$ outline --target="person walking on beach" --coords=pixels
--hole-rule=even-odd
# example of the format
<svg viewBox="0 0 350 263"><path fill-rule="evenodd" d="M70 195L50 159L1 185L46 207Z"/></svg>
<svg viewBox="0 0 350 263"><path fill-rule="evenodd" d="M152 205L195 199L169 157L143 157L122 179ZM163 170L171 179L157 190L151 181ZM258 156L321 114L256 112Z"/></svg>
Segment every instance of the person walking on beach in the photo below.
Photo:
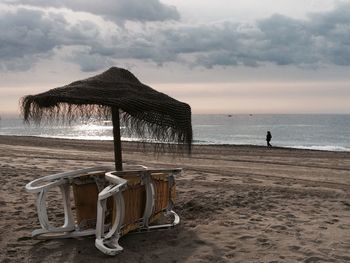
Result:
<svg viewBox="0 0 350 263"><path fill-rule="evenodd" d="M272 147L272 144L271 146L270 142L272 138L271 132L269 131L267 131L266 140L267 141L267 145L268 147Z"/></svg>

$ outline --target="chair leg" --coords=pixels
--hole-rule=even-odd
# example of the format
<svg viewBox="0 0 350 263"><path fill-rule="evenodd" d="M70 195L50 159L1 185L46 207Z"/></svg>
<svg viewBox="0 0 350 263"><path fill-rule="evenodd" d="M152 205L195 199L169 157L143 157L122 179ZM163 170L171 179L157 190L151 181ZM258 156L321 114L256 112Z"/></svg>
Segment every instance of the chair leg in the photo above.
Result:
<svg viewBox="0 0 350 263"><path fill-rule="evenodd" d="M74 221L71 207L70 196L70 185L66 184L59 186L62 194L64 209L65 218L64 219L64 225L61 227L64 229L70 229L74 230L75 226L75 222Z"/></svg>
<svg viewBox="0 0 350 263"><path fill-rule="evenodd" d="M180 223L180 218L177 213L172 210L165 212L165 216L168 217L173 216L174 218L173 222L172 223L159 225L149 226L146 230L166 229L175 227L177 225Z"/></svg>
<svg viewBox="0 0 350 263"><path fill-rule="evenodd" d="M122 193L118 187L122 185L118 185L117 187L113 186L107 186L99 195L97 206L97 211L96 234L95 245L99 250L105 254L113 256L121 252L124 249L119 245L120 231L123 222L125 211L125 205ZM108 233L105 234L105 216L107 200L108 196L113 196L115 207L115 211L118 211L115 218L111 228Z"/></svg>
<svg viewBox="0 0 350 263"><path fill-rule="evenodd" d="M140 227L147 228L149 225L149 219L151 216L153 212L155 204L155 190L154 185L152 181L151 174L149 173L145 173L143 177L143 181L146 189L146 201L144 213L142 221L142 226Z"/></svg>
<svg viewBox="0 0 350 263"><path fill-rule="evenodd" d="M70 201L70 187L68 183L64 183L66 184L59 185L61 192L63 200L64 212L64 223L62 227L55 227L51 225L48 219L46 205L46 196L47 190L43 189L38 193L37 200L37 208L39 221L42 228L32 231L32 238L45 239L59 238L76 237L96 234L95 233L95 230L75 231L75 225L72 213Z"/></svg>

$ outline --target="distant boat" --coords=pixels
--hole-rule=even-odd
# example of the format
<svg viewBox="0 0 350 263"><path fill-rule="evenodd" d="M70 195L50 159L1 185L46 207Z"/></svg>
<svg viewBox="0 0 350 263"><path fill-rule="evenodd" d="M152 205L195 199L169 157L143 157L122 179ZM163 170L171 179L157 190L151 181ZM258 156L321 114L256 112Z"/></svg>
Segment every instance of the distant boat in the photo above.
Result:
<svg viewBox="0 0 350 263"><path fill-rule="evenodd" d="M228 117L232 117L232 115L228 115Z"/></svg>
<svg viewBox="0 0 350 263"><path fill-rule="evenodd" d="M253 114L249 114L249 116L253 116Z"/></svg>

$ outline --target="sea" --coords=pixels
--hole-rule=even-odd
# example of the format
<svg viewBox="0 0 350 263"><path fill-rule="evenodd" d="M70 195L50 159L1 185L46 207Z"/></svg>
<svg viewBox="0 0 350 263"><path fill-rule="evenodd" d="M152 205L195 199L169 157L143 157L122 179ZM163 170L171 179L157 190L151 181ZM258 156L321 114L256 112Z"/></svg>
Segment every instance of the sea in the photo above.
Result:
<svg viewBox="0 0 350 263"><path fill-rule="evenodd" d="M267 131L271 131L272 137L271 144L274 146L316 150L335 151L350 151L350 115L325 114L313 115L249 114L230 114L206 115L194 114L192 117L192 122L194 137L194 144L243 145L267 145L265 140ZM63 138L81 140L112 140L112 125L110 121L75 122L70 124L44 123L39 126L33 124L29 125L24 123L19 117L10 117L2 116L0 123L0 135L34 136L41 137ZM123 135L121 140L134 141L140 140L138 138L134 138Z"/></svg>

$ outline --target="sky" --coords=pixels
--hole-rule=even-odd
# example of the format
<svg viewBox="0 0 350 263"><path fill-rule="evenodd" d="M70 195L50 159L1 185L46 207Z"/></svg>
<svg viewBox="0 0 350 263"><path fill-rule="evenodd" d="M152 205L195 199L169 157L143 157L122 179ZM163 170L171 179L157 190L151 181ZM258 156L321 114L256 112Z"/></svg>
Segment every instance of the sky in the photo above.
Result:
<svg viewBox="0 0 350 263"><path fill-rule="evenodd" d="M190 103L193 113L237 114L296 113L331 113L350 114L350 0L247 0L243 1L227 0L206 1L202 0L106 0L102 1L88 0L0 0L0 115L19 114L19 99L26 95L35 94L101 73L112 66L122 67L131 71L142 82L179 100Z"/></svg>

